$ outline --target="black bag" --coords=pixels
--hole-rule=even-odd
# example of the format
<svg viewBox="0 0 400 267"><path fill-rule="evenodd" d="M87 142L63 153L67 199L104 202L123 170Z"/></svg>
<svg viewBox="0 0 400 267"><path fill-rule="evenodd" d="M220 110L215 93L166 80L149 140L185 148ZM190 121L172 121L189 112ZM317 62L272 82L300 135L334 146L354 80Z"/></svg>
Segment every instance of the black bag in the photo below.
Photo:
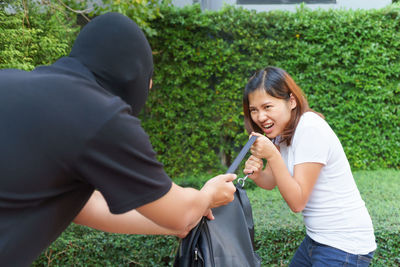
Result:
<svg viewBox="0 0 400 267"><path fill-rule="evenodd" d="M227 205L216 208L212 210L215 219L210 221L204 216L198 225L190 231L188 235L183 239L180 242L177 254L175 258L174 267L193 267L197 266L212 267L259 267L261 264L261 260L254 250L254 226L250 202L247 196L246 191L243 189L244 181L242 178L243 183L238 182L236 185L235 199ZM240 163L255 140L257 136L252 136L243 148L235 160L229 168L227 173L234 173L237 167Z"/></svg>

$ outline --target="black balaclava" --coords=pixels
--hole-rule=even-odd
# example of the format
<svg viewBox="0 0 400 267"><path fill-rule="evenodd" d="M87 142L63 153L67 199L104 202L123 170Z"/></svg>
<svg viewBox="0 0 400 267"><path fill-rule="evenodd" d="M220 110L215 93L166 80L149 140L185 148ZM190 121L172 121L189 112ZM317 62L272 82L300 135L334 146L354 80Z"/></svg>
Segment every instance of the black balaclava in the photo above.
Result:
<svg viewBox="0 0 400 267"><path fill-rule="evenodd" d="M95 76L98 83L108 91L120 97L128 104L132 107L132 114L136 117L144 105L148 96L149 84L153 71L153 62L151 48L144 34L137 24L127 17L118 13L109 13L96 17L83 28L76 39L71 51L70 56L78 60L90 70Z"/></svg>

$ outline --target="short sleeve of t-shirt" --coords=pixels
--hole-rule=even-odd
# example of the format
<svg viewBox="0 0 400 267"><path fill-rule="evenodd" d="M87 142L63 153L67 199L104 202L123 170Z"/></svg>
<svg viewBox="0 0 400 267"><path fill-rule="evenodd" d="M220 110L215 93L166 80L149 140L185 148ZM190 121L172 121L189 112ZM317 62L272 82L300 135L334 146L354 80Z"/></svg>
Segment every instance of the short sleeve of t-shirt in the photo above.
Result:
<svg viewBox="0 0 400 267"><path fill-rule="evenodd" d="M320 118L314 118L310 116L304 116L303 116L296 130L295 135L293 139L294 157L294 165L303 163L310 162L320 163L326 165L329 157L329 144L324 127L323 123L310 123L310 119L316 120L323 120ZM317 117L319 116L315 114L311 114ZM304 114L306 115L312 115L310 114Z"/></svg>
<svg viewBox="0 0 400 267"><path fill-rule="evenodd" d="M106 200L111 212L117 214L126 212L158 199L168 192L172 184L171 180L165 172L162 164L156 160L156 154L152 147L148 136L140 125L140 120L132 116L127 112L122 111L117 113L102 126L93 138L89 141L85 150L79 159L77 168L82 179L91 184L102 193Z"/></svg>

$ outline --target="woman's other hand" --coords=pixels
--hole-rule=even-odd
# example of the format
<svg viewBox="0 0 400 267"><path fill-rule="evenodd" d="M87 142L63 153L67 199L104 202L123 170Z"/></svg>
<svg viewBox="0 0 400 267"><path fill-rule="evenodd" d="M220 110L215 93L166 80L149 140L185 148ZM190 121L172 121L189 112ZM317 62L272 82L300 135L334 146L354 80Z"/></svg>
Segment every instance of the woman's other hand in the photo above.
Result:
<svg viewBox="0 0 400 267"><path fill-rule="evenodd" d="M244 167L243 173L247 175L250 179L255 180L259 178L262 170L263 170L263 160L252 155L248 158L248 159L245 164L245 169Z"/></svg>

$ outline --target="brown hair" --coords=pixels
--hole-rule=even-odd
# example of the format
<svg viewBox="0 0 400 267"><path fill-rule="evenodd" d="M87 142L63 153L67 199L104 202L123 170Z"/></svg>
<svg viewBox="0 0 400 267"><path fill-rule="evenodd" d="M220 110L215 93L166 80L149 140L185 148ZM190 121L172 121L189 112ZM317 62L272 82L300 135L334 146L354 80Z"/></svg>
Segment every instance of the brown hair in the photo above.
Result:
<svg viewBox="0 0 400 267"><path fill-rule="evenodd" d="M249 107L248 95L256 90L265 90L265 92L271 96L289 101L291 95L293 96L296 102L296 107L291 112L291 118L280 136L280 142L286 142L287 145L290 145L296 128L302 114L308 111L311 111L316 113L324 119L323 115L314 111L309 107L308 102L303 92L288 73L282 69L275 67L269 66L264 69L257 71L249 80L245 88L243 98L243 103L244 121L245 127L248 133L255 132L264 133L251 118Z"/></svg>

